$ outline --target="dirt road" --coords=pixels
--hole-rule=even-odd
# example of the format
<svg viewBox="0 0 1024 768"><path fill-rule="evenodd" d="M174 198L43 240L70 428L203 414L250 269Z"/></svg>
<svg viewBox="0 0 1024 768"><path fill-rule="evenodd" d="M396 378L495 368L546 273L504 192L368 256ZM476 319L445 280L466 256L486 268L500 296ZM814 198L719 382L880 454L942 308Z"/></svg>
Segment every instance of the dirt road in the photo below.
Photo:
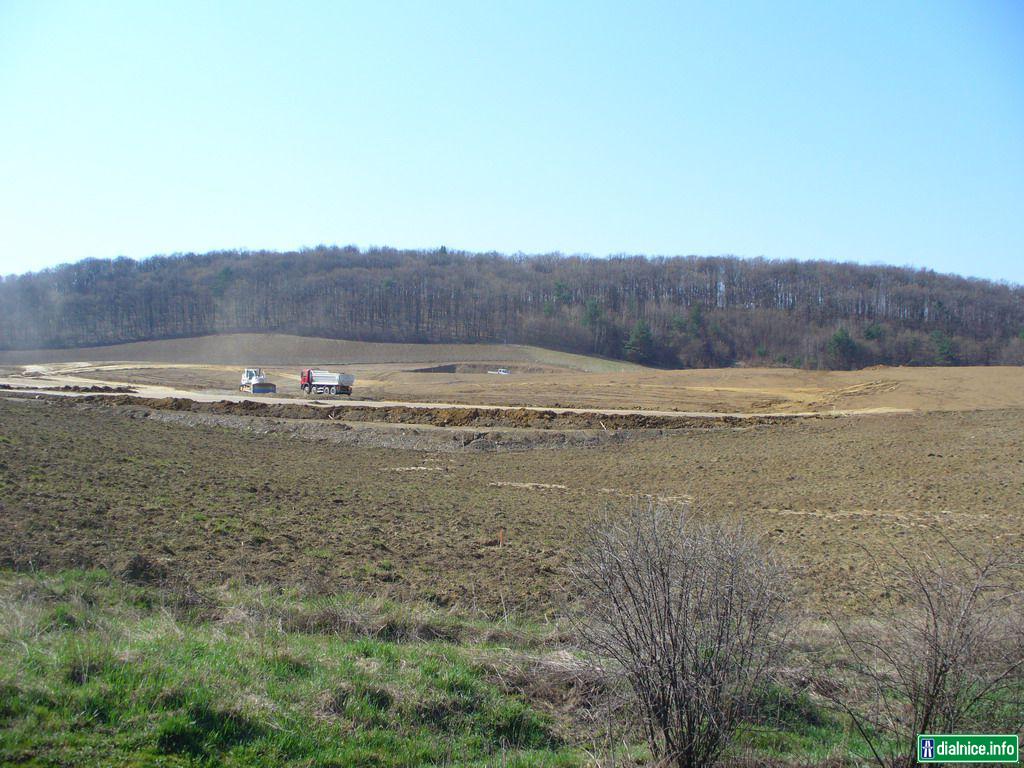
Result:
<svg viewBox="0 0 1024 768"><path fill-rule="evenodd" d="M105 348L0 353L0 377L9 384L27 386L128 385L149 398L183 397L196 401L266 399L238 393L241 359L263 367L279 391L270 401L311 404L346 403L373 408L523 408L568 413L722 416L947 412L1024 408L1024 367L876 367L853 371L818 371L780 367L665 370L514 345L395 345L253 334L136 343ZM356 376L356 400L302 398L298 385L298 369L309 366L339 369ZM496 369L508 369L510 375L490 375Z"/></svg>
<svg viewBox="0 0 1024 768"><path fill-rule="evenodd" d="M613 416L654 416L700 418L796 418L822 415L823 411L758 411L754 412L692 411L675 409L576 407L457 402L299 397L275 395L257 395L228 391L208 391L132 382L132 396L151 399L178 398L208 403L223 401L233 402L282 403L328 408L340 405L370 408L458 409L547 411L559 414L591 414ZM25 366L22 373L0 377L0 383L25 394L39 394L75 396L75 391L54 391L59 387L98 387L111 385L112 379L102 377L104 371L122 370L125 366L114 364L105 365L80 362L44 365L40 364ZM908 413L913 409L883 406L861 408L833 408L825 412L831 415L844 416L863 414ZM194 369L192 364L152 364L152 367ZM136 363L131 368L146 367ZM100 374L101 379L87 374Z"/></svg>

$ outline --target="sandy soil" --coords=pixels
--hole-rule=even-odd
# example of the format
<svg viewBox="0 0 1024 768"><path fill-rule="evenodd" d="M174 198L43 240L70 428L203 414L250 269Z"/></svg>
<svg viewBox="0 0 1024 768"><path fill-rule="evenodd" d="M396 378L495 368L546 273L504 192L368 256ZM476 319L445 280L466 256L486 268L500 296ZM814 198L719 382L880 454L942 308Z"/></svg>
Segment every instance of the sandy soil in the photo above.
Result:
<svg viewBox="0 0 1024 768"><path fill-rule="evenodd" d="M633 412L638 411L705 413L837 413L913 411L953 411L1024 407L1024 367L928 368L875 368L849 372L833 372L744 368L668 371L626 365L620 370L593 371L608 362L526 348L424 345L424 349L410 350L414 345L361 345L366 348L388 347L376 357L398 354L397 346L410 357L436 355L428 366L423 359L407 363L357 362L333 365L326 356L338 342L327 342L318 358L305 358L308 365L330 367L354 374L357 380L352 400L362 403L513 406ZM236 398L240 366L214 358L199 362L94 360L8 365L0 370L0 382L18 386L128 383L149 397ZM301 398L298 368L263 364L283 398ZM153 342L152 353L167 352L168 342ZM515 359L514 354L548 357L546 361ZM484 353L503 356L493 360L470 358ZM508 376L486 373L501 367L511 370ZM463 360L450 363L459 354Z"/></svg>

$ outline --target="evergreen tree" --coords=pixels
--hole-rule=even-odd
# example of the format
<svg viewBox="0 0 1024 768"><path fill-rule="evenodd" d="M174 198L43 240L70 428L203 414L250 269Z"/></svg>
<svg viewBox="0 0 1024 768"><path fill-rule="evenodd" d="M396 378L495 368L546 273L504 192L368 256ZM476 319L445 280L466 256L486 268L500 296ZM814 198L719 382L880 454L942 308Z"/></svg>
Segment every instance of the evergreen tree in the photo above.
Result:
<svg viewBox="0 0 1024 768"><path fill-rule="evenodd" d="M654 343L651 328L647 322L641 319L635 324L625 345L624 349L627 359L637 363L645 364L653 361Z"/></svg>
<svg viewBox="0 0 1024 768"><path fill-rule="evenodd" d="M841 327L829 340L827 350L832 367L843 369L850 369L856 364L858 356L858 346L845 327Z"/></svg>

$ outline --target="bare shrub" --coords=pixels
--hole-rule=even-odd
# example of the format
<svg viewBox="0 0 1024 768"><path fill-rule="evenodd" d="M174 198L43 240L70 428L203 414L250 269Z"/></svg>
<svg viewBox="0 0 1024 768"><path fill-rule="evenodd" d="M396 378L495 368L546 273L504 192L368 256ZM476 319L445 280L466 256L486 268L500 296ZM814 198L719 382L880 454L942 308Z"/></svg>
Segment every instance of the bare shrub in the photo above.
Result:
<svg viewBox="0 0 1024 768"><path fill-rule="evenodd" d="M785 570L760 541L741 527L693 520L686 507L653 502L637 502L626 514L597 527L573 574L586 606L579 627L589 649L620 669L634 698L652 754L660 763L689 768L715 765L780 653L787 585Z"/></svg>
<svg viewBox="0 0 1024 768"><path fill-rule="evenodd" d="M870 757L878 766L899 767L916 764L916 736L924 733L989 732L1014 732L1024 724L1024 631L1020 585L1022 563L1005 554L994 553L977 560L958 550L948 538L937 532L933 541L944 541L942 556L928 550L913 553L913 560L904 557L875 621L853 625L834 619L846 660L836 679L845 677L852 684L833 688L827 695L850 718L870 749Z"/></svg>

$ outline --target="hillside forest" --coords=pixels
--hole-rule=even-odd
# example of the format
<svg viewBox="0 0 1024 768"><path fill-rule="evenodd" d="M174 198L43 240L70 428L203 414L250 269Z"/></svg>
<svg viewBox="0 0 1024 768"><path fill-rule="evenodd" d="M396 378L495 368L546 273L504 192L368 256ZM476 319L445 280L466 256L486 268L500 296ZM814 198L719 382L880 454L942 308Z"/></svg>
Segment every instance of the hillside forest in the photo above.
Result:
<svg viewBox="0 0 1024 768"><path fill-rule="evenodd" d="M1024 364L1024 287L901 267L720 257L614 257L603 259L576 256L476 254L460 252L323 246L294 252L220 252L106 260L92 259L0 280L0 349L62 348L233 332L275 332L369 341L416 342L488 342L528 344L667 367L712 367L740 364L845 369L874 365L969 365Z"/></svg>

